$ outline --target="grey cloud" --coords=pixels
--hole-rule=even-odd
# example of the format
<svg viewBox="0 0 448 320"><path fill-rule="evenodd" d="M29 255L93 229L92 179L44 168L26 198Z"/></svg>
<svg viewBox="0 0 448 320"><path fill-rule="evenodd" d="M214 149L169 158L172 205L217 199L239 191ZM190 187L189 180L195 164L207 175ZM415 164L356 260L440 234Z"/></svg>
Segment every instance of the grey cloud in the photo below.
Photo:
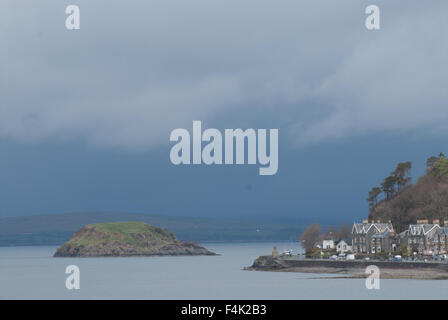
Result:
<svg viewBox="0 0 448 320"><path fill-rule="evenodd" d="M334 137L339 138L351 134L404 131L418 129L433 131L436 127L439 134L446 134L446 125L448 118L448 96L446 75L448 71L446 60L448 53L448 41L446 36L448 24L444 11L435 7L422 17L422 12L414 11L398 17L381 31L379 35L360 42L341 64L339 70L333 75L326 77L314 94L315 99L327 102L330 106L325 115L301 128L300 142L306 144Z"/></svg>
<svg viewBox="0 0 448 320"><path fill-rule="evenodd" d="M291 129L298 144L303 145L363 133L439 127L442 133L448 116L446 88L448 28L444 13L448 8L446 1L406 4L377 1L383 12L383 29L372 33L363 28L364 9L370 2L356 0L336 1L254 1L157 0L153 1L79 1L81 15L81 31L68 31L64 29L65 3L54 1L7 1L0 4L1 12L9 12L0 33L7 46L0 53L1 79L0 136L19 140L80 138L99 145L145 148L168 142L168 131L181 126L189 126L194 119L213 121L220 114L238 115L240 108L274 107L282 110L278 116L290 119ZM317 111L313 108L315 104L323 107Z"/></svg>

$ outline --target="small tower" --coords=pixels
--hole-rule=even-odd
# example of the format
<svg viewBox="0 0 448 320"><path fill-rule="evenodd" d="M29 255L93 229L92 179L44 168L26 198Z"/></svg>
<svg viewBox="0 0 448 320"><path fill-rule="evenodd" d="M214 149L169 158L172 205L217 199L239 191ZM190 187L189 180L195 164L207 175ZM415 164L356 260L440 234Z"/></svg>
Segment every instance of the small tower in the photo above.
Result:
<svg viewBox="0 0 448 320"><path fill-rule="evenodd" d="M275 245L273 248L272 256L273 258L277 258L278 257L278 253L277 248Z"/></svg>

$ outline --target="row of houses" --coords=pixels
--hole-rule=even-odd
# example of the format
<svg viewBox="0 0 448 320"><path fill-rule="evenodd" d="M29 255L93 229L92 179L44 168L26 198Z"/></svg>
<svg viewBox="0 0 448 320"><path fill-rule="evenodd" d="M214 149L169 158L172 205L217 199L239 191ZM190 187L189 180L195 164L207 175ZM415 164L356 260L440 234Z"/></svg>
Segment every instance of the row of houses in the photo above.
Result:
<svg viewBox="0 0 448 320"><path fill-rule="evenodd" d="M364 254L389 253L397 253L405 248L410 253L416 252L421 255L434 255L448 254L448 220L444 220L442 228L440 221L436 219L429 223L429 219L417 220L417 223L409 225L408 229L400 233L396 233L391 222L371 221L366 220L361 223L354 223L351 233L352 239L340 239L326 238L321 242L316 244L316 247L328 251L335 251L338 253L355 253Z"/></svg>
<svg viewBox="0 0 448 320"><path fill-rule="evenodd" d="M354 253L373 254L381 252L398 252L401 248L406 247L408 252L416 252L423 255L433 255L448 254L448 220L444 220L443 227L441 225L439 220L433 220L431 224L427 218L423 220L417 220L417 223L409 225L408 229L398 234L395 231L391 222L371 221L366 220L361 223L354 223L352 230L352 249Z"/></svg>

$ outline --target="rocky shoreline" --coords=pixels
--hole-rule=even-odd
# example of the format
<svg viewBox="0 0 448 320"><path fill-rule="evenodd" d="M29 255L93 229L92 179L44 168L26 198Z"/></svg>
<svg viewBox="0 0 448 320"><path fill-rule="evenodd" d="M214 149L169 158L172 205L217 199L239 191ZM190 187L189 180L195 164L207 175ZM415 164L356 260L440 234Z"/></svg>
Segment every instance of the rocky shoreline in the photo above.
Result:
<svg viewBox="0 0 448 320"><path fill-rule="evenodd" d="M325 274L325 276L312 278L366 278L369 274L364 273L368 265L376 265L380 270L380 277L383 279L408 279L431 280L448 280L448 263L439 263L433 262L429 263L415 262L366 261L338 261L310 259L293 259L275 258L268 255L266 256L261 256L255 260L252 266L244 268L246 270L284 272L294 272L316 274Z"/></svg>
<svg viewBox="0 0 448 320"><path fill-rule="evenodd" d="M146 249L131 247L133 246L115 245L112 248L107 246L102 247L94 246L73 246L69 244L58 249L54 255L54 257L126 257L149 256L173 256L196 255L216 255L216 254L195 243L189 243L183 242L181 243L175 243L168 245L161 246L153 248L144 248Z"/></svg>

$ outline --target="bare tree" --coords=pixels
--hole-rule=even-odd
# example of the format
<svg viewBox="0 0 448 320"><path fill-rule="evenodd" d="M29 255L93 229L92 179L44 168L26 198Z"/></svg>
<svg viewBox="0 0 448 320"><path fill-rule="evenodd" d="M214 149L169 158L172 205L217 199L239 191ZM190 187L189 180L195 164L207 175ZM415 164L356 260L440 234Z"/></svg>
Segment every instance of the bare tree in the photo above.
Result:
<svg viewBox="0 0 448 320"><path fill-rule="evenodd" d="M302 244L305 248L307 252L310 252L313 248L315 243L319 241L322 233L321 228L319 224L312 224L303 232L300 238L300 240Z"/></svg>

